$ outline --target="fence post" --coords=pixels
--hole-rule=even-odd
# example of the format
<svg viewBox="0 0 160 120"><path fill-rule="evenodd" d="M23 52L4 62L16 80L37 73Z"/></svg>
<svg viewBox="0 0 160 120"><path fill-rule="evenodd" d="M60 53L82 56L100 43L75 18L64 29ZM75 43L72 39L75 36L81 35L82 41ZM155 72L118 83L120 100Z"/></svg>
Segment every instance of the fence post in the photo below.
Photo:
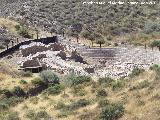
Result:
<svg viewBox="0 0 160 120"><path fill-rule="evenodd" d="M19 39L17 37L17 43L19 43Z"/></svg>
<svg viewBox="0 0 160 120"><path fill-rule="evenodd" d="M14 42L12 41L11 40L12 44L12 48L14 46Z"/></svg>

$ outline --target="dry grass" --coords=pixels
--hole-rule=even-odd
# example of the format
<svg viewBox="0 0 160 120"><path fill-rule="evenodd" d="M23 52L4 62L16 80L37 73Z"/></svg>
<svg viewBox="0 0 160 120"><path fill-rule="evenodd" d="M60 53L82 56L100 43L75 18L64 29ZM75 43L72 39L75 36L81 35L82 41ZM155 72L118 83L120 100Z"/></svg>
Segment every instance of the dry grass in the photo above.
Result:
<svg viewBox="0 0 160 120"><path fill-rule="evenodd" d="M137 119L146 120L153 119L151 120L156 120L158 116L157 111L159 110L158 105L160 108L160 102L156 99L153 100L154 97L157 96L160 91L157 87L158 87L158 85L152 90L149 91L149 87L137 90L130 91L129 88L134 86L139 83L139 80L142 81L154 75L154 73L150 71L143 73L142 75L137 78L131 81L129 81L125 87L119 90L115 91L113 91L109 88L105 88L108 93L108 95L106 98L110 101L114 103L119 102L125 102L124 107L125 105L125 115L120 119L123 120L127 120L125 119L133 120L137 118ZM75 110L73 114L68 114L67 117L61 118L57 118L57 115L62 112L61 111L54 108L54 107L59 101L63 101L65 104L69 104L73 102L74 101L84 98L90 100L96 100L95 93L90 92L92 91L92 87L91 86L87 86L83 88L86 92L87 93L83 96L76 96L72 93L70 88L67 89L66 92L68 96L69 97L63 98L63 93L57 96L58 95L52 96L50 95L46 97L47 96L42 95L42 94L38 96L38 102L35 104L31 101L35 98L31 98L20 104L13 109L21 113L20 115L21 119L27 120L24 116L27 110L31 109L35 111L38 111L43 109L51 116L59 120L79 120L81 116L85 116L89 117L86 119L91 120L100 112L96 101L89 105L85 107ZM154 80L150 79L149 81L151 86L155 81ZM24 110L23 106L27 106L26 110ZM153 114L146 114L148 113L152 112L151 113ZM145 117L148 116L149 118Z"/></svg>
<svg viewBox="0 0 160 120"><path fill-rule="evenodd" d="M4 18L0 18L0 27L6 27L7 29L8 30L12 33L17 34L16 31L16 30L15 26L19 24L18 23L12 20L11 20Z"/></svg>
<svg viewBox="0 0 160 120"><path fill-rule="evenodd" d="M26 118L26 114L28 110L32 110L35 112L42 111L40 110L45 110L49 115L55 119L62 120L79 120L85 117L85 120L93 120L99 113L101 109L98 107L98 103L99 99L96 95L97 93L92 90L96 90L102 87L102 86L97 85L95 86L91 86L98 80L95 80L94 83L91 83L87 85L82 86L81 90L85 91L83 96L74 94L73 92L73 88L66 88L65 92L67 95L67 97L64 97L64 93L63 92L59 95L54 95L40 94L37 96L31 97L25 100L24 102L20 103L14 107L10 109L19 113L19 117L23 120L28 120L28 118ZM159 116L160 106L160 87L159 80L155 80L155 73L152 71L146 71L139 76L127 81L126 82L125 86L119 89L113 91L111 87L107 87L103 86L103 89L107 90L108 95L104 98L109 100L110 102L115 103L120 102L124 104L125 109L125 113L120 120L133 120L137 119L144 120L158 120ZM31 80L35 77L37 77L37 74L34 74L33 77L23 78L25 77L16 77L14 78L9 74L5 72L5 73L0 72L0 83L1 89L11 89L15 86L20 86L24 89L26 89L30 86L31 82ZM55 106L60 101L68 105L80 99L85 99L90 101L90 104L85 107L82 107L73 111L70 111L70 113L63 113L67 115L67 117L58 117L58 115L62 114L62 111L55 108ZM132 88L137 85L144 80L148 80L149 84L150 85L144 88L140 88L131 90L130 88ZM22 79L26 80L28 82L27 85L24 85L19 83ZM63 76L61 76L61 79L63 79Z"/></svg>

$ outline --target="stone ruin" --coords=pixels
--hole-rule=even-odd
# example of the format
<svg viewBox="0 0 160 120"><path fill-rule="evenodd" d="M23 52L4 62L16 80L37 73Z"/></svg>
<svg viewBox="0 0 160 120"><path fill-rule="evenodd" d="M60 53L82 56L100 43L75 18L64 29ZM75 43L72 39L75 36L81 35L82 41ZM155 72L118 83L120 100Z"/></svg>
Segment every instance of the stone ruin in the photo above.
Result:
<svg viewBox="0 0 160 120"><path fill-rule="evenodd" d="M144 49L144 47L125 46L120 46L98 49L100 48L89 48L89 47L82 44L76 43L71 41L67 38L61 37L63 36L58 36L58 43L53 43L46 45L42 43L34 42L28 45L25 45L20 47L20 51L15 62L20 66L27 61L37 60L40 64L41 69L50 69L62 74L69 74L72 70L75 74L80 75L90 75L100 77L111 77L117 79L128 76L132 71L135 68L149 69L150 65L155 64L160 64L160 53L158 50ZM34 65L31 66L35 67Z"/></svg>

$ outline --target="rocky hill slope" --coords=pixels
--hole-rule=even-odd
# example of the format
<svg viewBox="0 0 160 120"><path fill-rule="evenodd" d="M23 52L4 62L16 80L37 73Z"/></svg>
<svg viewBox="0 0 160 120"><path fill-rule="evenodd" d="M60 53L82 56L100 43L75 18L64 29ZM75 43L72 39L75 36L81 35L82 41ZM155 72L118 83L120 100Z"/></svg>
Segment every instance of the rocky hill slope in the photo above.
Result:
<svg viewBox="0 0 160 120"><path fill-rule="evenodd" d="M102 5L98 5L94 4L90 5L83 4L82 0L2 0L0 10L1 10L0 15L7 16L11 16L15 18L23 20L26 23L35 26L42 26L40 27L47 30L51 30L54 32L61 32L64 28L67 33L71 34L75 34L75 31L79 33L83 36L91 39L90 33L97 33L102 35L110 39L110 36L121 35L127 33L136 33L140 31L147 33L159 32L159 27L160 25L158 21L160 14L160 10L158 0L156 2L156 4L150 5L139 5L141 4L135 5L126 4L120 5L107 5L109 4ZM74 31L69 29L74 27ZM108 0L104 2L110 2ZM153 30L153 25L155 27ZM142 0L138 0L139 2ZM127 0L125 1L131 1Z"/></svg>

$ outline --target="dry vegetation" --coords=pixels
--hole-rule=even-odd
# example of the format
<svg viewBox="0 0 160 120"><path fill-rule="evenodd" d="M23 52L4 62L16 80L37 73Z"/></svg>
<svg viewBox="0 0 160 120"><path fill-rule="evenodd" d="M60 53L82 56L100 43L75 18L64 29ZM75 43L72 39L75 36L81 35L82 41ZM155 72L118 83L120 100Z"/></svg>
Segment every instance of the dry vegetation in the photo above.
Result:
<svg viewBox="0 0 160 120"><path fill-rule="evenodd" d="M3 102L0 103L1 114L0 115L2 120L7 119L13 118L25 120L39 120L43 118L47 120L51 118L61 120L93 120L100 119L100 117L102 110L112 105L112 103L115 108L116 105L122 105L124 108L124 110L117 107L114 109L118 109L121 111L119 116L114 119L127 120L125 119L134 120L136 119L141 120L160 120L160 94L159 73L158 69L153 68L152 70L137 73L136 75L133 71L132 78L130 77L116 81L109 78L101 79L97 81L91 80L87 77L77 77L75 82L67 80L76 77L73 75L67 76L60 76L60 85L55 85L51 84L48 88L44 90L40 93L35 96L31 96L26 98L22 98L22 102L19 96L16 100L11 97L15 104L8 107L10 108L5 108L5 105L2 104ZM19 75L22 77L16 76L13 79L12 74L16 73L10 73L11 69L9 72L1 73L0 81L1 91L7 89L13 91L14 87L20 86L24 91L29 90L27 89L41 84L40 79L37 74L32 75L28 74L24 77L24 74ZM0 97L2 101L4 96L2 91ZM56 75L53 77L57 79ZM35 81L40 81L38 82L32 82Z"/></svg>

